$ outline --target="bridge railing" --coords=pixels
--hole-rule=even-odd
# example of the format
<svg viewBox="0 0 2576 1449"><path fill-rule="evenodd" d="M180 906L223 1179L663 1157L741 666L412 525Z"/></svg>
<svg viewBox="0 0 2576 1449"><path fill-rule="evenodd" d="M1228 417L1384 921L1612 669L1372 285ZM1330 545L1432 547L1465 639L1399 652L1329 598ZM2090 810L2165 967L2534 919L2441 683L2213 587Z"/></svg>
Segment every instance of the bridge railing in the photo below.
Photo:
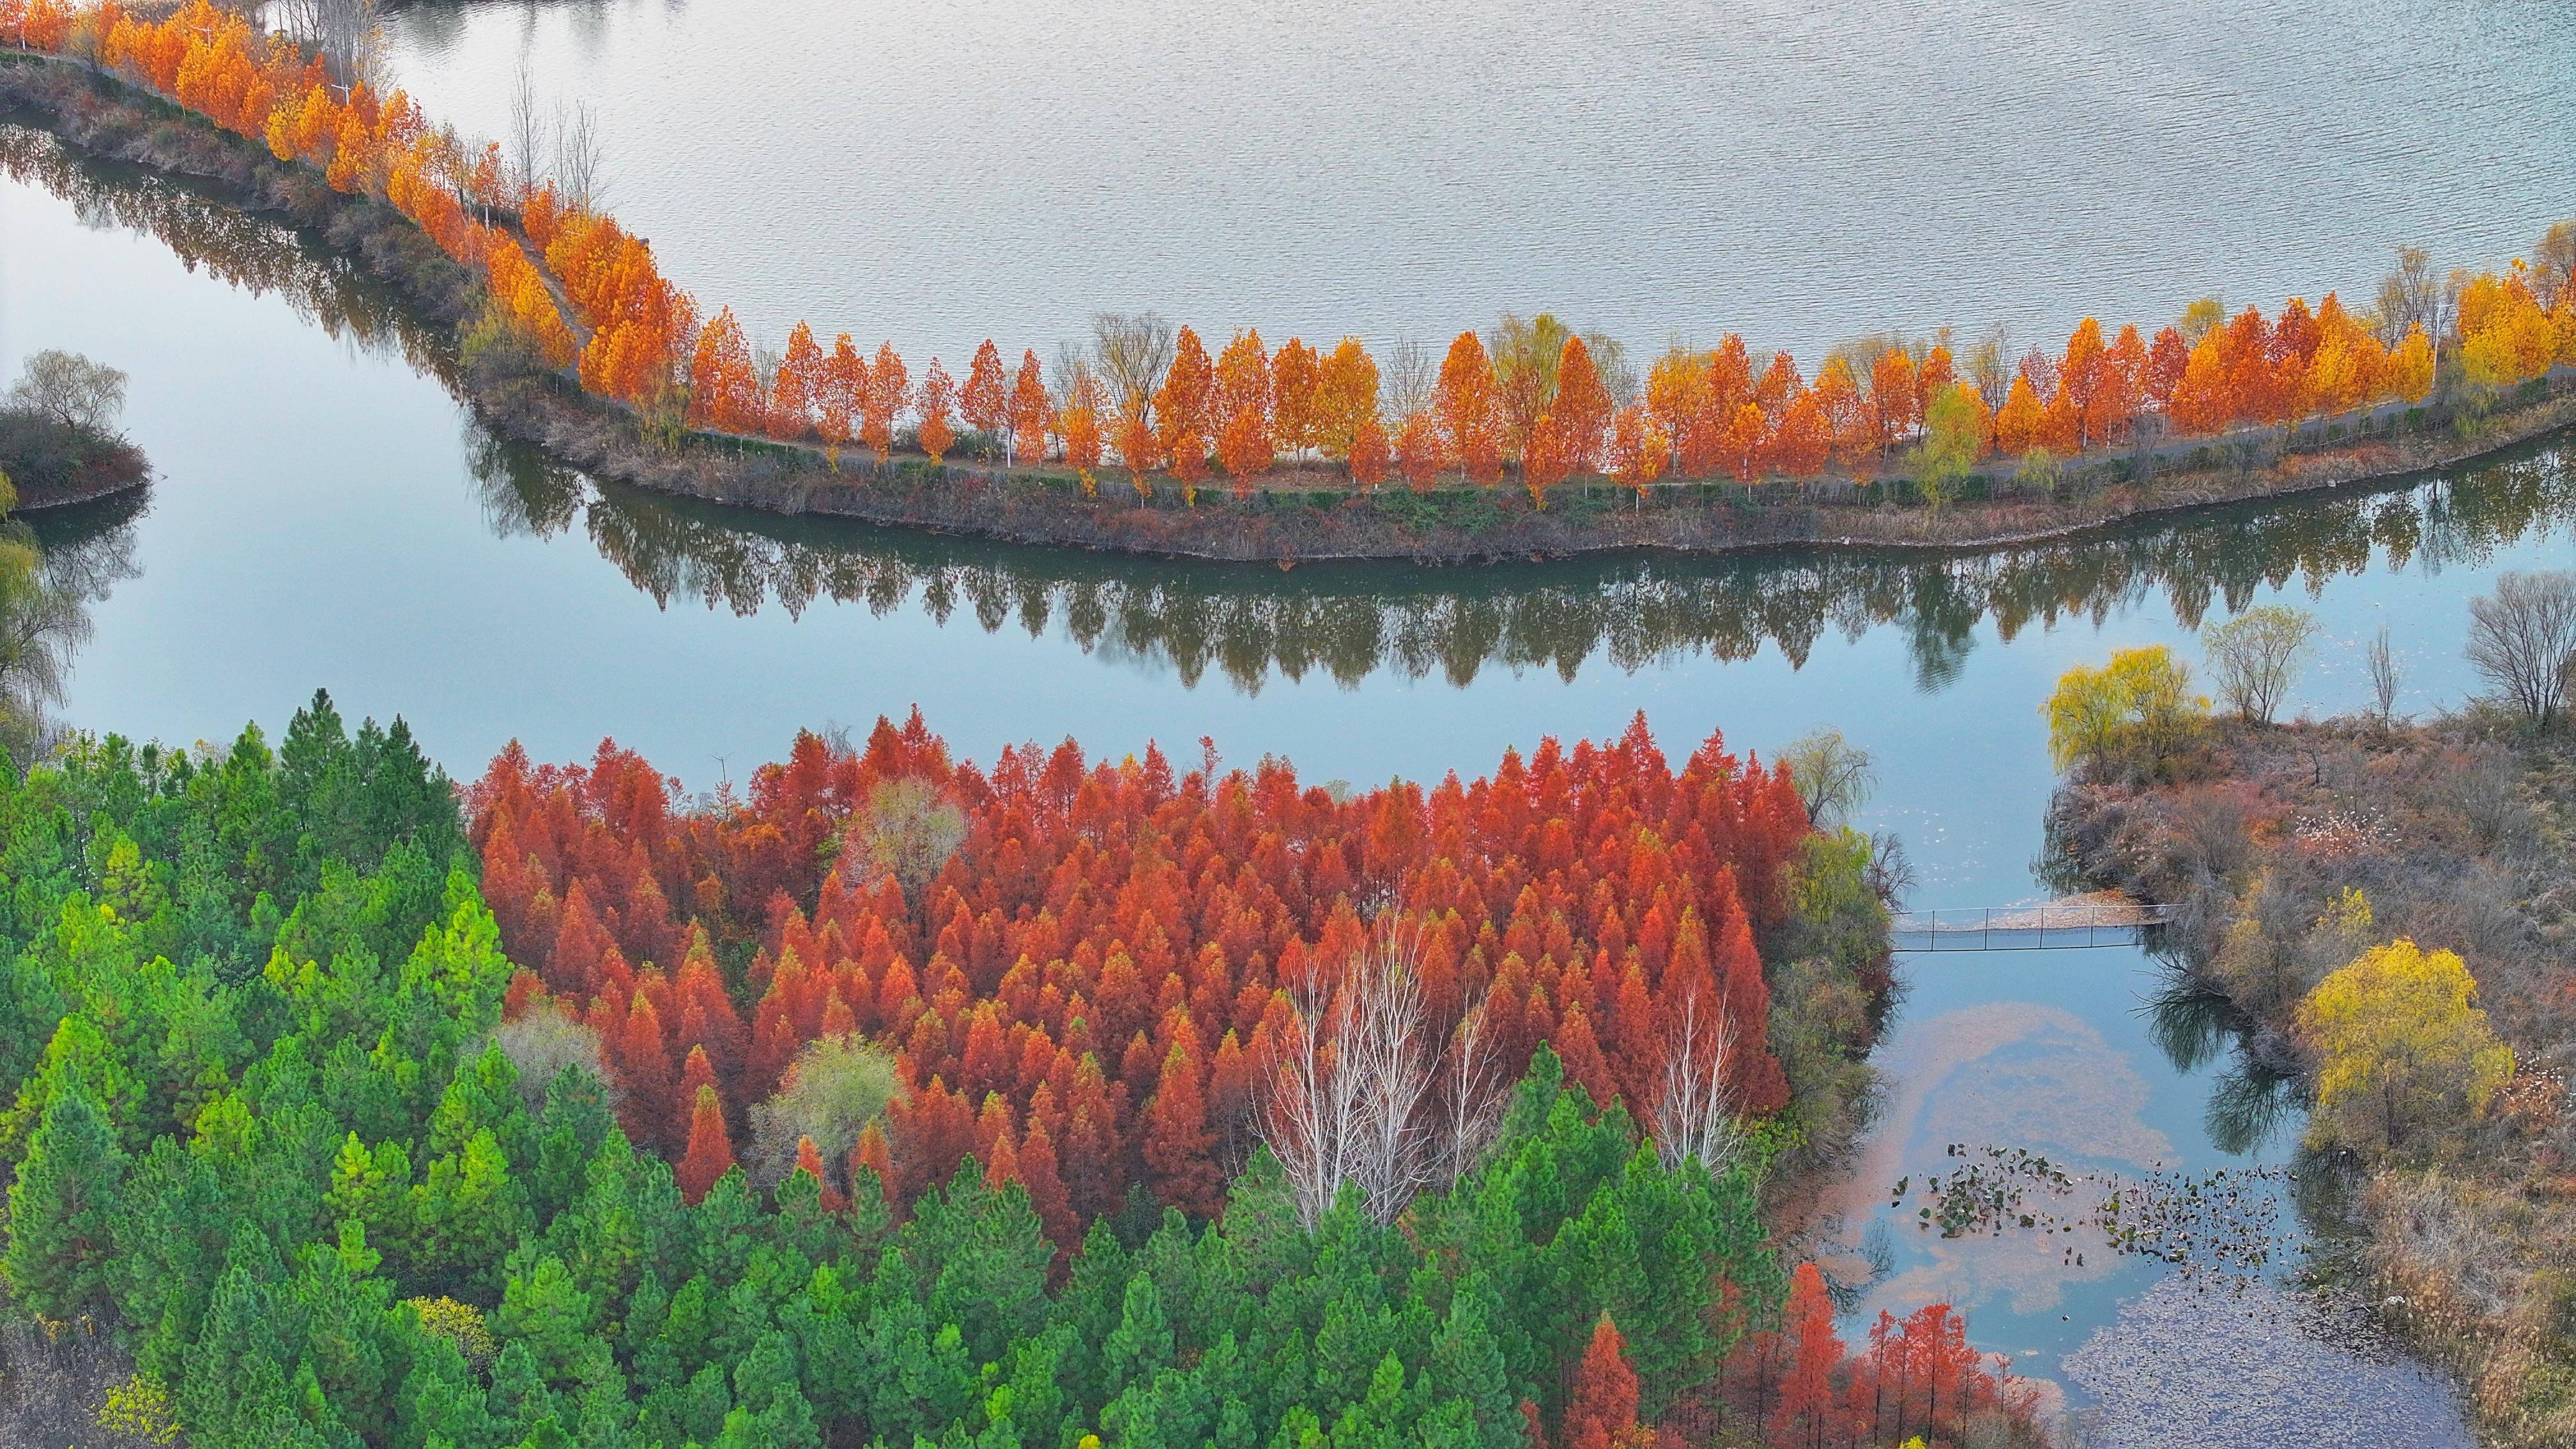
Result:
<svg viewBox="0 0 2576 1449"><path fill-rule="evenodd" d="M2083 901L2014 906L1899 912L1892 922L1892 948L1900 952L2063 949L2136 945L2143 941L2148 930L2170 920L2170 906L2117 902Z"/></svg>

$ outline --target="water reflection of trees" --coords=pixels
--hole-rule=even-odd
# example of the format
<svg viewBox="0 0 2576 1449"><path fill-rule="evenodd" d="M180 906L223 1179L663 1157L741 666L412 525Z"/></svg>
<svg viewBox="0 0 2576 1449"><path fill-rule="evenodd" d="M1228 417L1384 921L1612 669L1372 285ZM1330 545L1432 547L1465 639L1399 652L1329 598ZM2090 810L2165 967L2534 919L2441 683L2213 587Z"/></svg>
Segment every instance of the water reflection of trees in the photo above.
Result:
<svg viewBox="0 0 2576 1449"><path fill-rule="evenodd" d="M1893 627L1905 639L1920 688L1946 687L1989 619L2003 638L2074 617L2095 622L2159 596L2186 626L2295 581L2312 591L2383 558L2390 567L2463 565L2576 517L2576 466L2555 447L2404 491L2273 505L2207 515L2162 527L1956 557L1811 552L1728 559L1646 557L1457 569L1359 565L1260 571L1168 560L1120 559L880 531L830 520L760 515L588 483L514 449L485 441L473 450L488 513L497 529L551 536L578 526L632 582L664 605L688 600L746 615L772 605L797 615L819 598L887 613L916 604L944 626L963 614L987 631L1058 629L1086 650L1159 662L1193 684L1213 671L1241 689L1321 673L1349 685L1381 669L1464 684L1486 667L1549 668L1570 679L1589 660L1632 670L1672 655L1747 658L1769 643L1800 664L1824 635Z"/></svg>
<svg viewBox="0 0 2576 1449"><path fill-rule="evenodd" d="M2214 1146L2231 1155L2248 1155L2270 1142L2283 1128L2297 1125L2303 1104L2297 1078L2263 1059L2253 1048L2258 1025L2222 996L2195 984L2177 971L2145 1006L2150 1036L2178 1070L2189 1073L2215 1062L2223 1062L2212 1080L2203 1123Z"/></svg>
<svg viewBox="0 0 2576 1449"><path fill-rule="evenodd" d="M63 702L73 654L92 637L91 605L140 572L134 558L136 522L148 504L138 491L0 524L0 742L18 762L28 761L48 747L56 732L50 711Z"/></svg>
<svg viewBox="0 0 2576 1449"><path fill-rule="evenodd" d="M1988 620L2004 639L2072 617L2096 622L2159 595L2185 625L2297 579L2313 591L2382 557L2392 566L2465 564L2576 515L2576 469L2556 446L2408 490L2248 507L2105 536L1956 556L1806 552L1716 559L1655 556L1455 569L1368 565L1303 567L1291 573L1009 546L719 508L593 483L469 427L467 455L495 531L553 537L580 526L597 549L661 604L689 601L748 614L773 605L796 615L820 598L886 613L916 605L944 626L965 615L985 630L1060 631L1087 651L1163 664L1192 684L1214 673L1241 689L1321 674L1350 685L1380 670L1465 683L1487 668L1550 669L1569 679L1592 660L1630 671L1671 656L1745 659L1770 644L1801 664L1823 636L1891 628L1905 640L1919 688L1937 691L1954 679ZM148 232L192 265L258 293L275 293L336 338L401 355L441 379L453 368L444 338L358 270L314 241L147 173L76 159L43 133L0 124L0 172L68 198L87 223Z"/></svg>
<svg viewBox="0 0 2576 1449"><path fill-rule="evenodd" d="M43 188L70 203L80 223L95 230L124 229L149 235L170 249L191 271L198 269L259 296L274 294L327 335L367 351L398 353L416 368L445 379L452 374L452 350L440 329L425 323L361 269L314 238L211 198L185 183L137 168L104 162L66 150L51 134L0 122L0 177Z"/></svg>

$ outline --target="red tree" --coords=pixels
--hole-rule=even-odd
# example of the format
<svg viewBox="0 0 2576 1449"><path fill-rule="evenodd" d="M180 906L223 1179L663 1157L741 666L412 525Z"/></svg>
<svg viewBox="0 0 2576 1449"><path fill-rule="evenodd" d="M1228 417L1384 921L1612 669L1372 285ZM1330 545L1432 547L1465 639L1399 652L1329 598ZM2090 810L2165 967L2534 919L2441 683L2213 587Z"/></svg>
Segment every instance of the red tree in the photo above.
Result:
<svg viewBox="0 0 2576 1449"><path fill-rule="evenodd" d="M1638 1426L1639 1379L1625 1355L1623 1338L1606 1312L1600 1318L1574 1377L1564 1417L1564 1441L1568 1449L1623 1449L1650 1444L1654 1436Z"/></svg>
<svg viewBox="0 0 2576 1449"><path fill-rule="evenodd" d="M684 1199L691 1204L699 1202L714 1183L735 1165L722 1107L711 1084L698 1089L688 1131L686 1152L675 1174Z"/></svg>
<svg viewBox="0 0 2576 1449"><path fill-rule="evenodd" d="M1844 1345L1834 1333L1833 1308L1820 1273L1812 1262L1802 1262L1794 1272L1782 1330L1786 1363L1777 1416L1772 1425L1773 1444L1780 1449L1825 1449L1838 1432L1833 1376L1845 1355Z"/></svg>
<svg viewBox="0 0 2576 1449"><path fill-rule="evenodd" d="M989 442L1000 443L1010 412L1010 397L1000 353L989 337L981 345L973 357L969 377L959 397L959 410L970 426L985 434Z"/></svg>

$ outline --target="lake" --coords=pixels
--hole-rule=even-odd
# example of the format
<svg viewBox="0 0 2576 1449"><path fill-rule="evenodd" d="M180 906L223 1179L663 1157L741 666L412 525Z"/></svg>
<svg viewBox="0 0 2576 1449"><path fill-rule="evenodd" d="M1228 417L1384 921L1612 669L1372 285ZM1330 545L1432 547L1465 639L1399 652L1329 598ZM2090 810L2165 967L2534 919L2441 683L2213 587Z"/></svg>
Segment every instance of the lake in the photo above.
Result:
<svg viewBox="0 0 2576 1449"><path fill-rule="evenodd" d="M274 728L319 685L350 715L405 716L433 754L466 776L514 737L541 760L580 759L609 735L699 788L745 777L803 726L857 725L914 708L969 757L1070 735L1095 752L1180 751L1209 735L1230 762L1285 755L1313 780L1476 774L1543 737L1611 736L1641 709L1675 751L1713 731L1766 756L1812 726L1835 724L1875 756L1882 784L1862 823L1900 832L1920 869L1915 906L1997 905L2036 897L2050 775L2038 705L2061 670L2133 643L2190 643L2199 622L2276 599L2315 609L2326 637L2291 706L2343 710L2363 701L2362 643L2392 626L2414 711L2463 697L2465 602L2504 569L2564 563L2576 504L2576 460L2555 445L2407 490L2224 512L2087 540L1957 559L1813 554L1719 560L1627 559L1473 569L1243 569L1070 555L731 512L600 487L483 436L444 385L441 344L309 240L224 213L174 186L66 162L38 137L0 133L0 366L43 346L83 351L132 373L128 428L162 475L146 501L46 520L49 541L109 559L58 715L68 725L181 741L224 738L252 718ZM2292 1408L2313 1443L2468 1443L2447 1389L2259 1283L2212 1306L2166 1264L2096 1252L2078 1267L2027 1236L1937 1237L1889 1202L1891 1181L1956 1169L1951 1144L2027 1149L2094 1174L2247 1172L2288 1163L2296 1119L2273 1120L2222 1024L2150 1007L2161 977L2145 952L2123 949L1905 958L1906 993L1880 1057L1890 1085L1878 1128L1813 1239L1850 1285L1853 1316L1941 1295L1968 1309L1975 1340L2118 1427L2150 1409L2224 1444L2274 1444ZM675 23L686 11L536 14L534 25Z"/></svg>
<svg viewBox="0 0 2576 1449"><path fill-rule="evenodd" d="M1085 337L1094 311L1157 309L1215 339L1254 325L1268 338L1433 339L1544 307L1650 355L1675 336L1709 346L1727 329L1814 362L1831 343L1866 331L2007 326L2018 345L2059 344L2082 315L2160 323L2208 292L2271 309L2289 295L2368 301L2399 244L2427 245L2442 265L2502 265L2569 210L2576 130L2564 79L2576 59L2576 8L2534 0L2465 7L2429 0L1637 0L1611 9L1562 0L1273 0L1215 8L1180 0L1003 0L476 0L402 5L388 17L389 70L441 119L499 137L523 60L544 99L589 101L606 140L610 205L655 245L670 276L777 348L796 319L958 365L989 335L1010 355Z"/></svg>

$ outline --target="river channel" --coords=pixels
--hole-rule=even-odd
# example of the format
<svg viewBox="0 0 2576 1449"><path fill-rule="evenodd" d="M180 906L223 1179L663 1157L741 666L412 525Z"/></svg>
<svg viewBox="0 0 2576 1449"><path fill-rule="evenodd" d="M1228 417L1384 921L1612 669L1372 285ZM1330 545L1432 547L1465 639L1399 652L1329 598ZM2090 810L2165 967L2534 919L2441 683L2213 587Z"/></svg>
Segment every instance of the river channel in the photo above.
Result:
<svg viewBox="0 0 2576 1449"><path fill-rule="evenodd" d="M2564 563L2576 507L2576 457L2552 445L2406 489L2197 516L2090 540L1953 558L1813 554L1701 560L1656 557L1470 569L1239 569L1064 554L722 511L597 486L486 439L443 385L440 347L310 240L234 216L168 184L72 163L31 132L0 129L0 369L43 346L83 351L132 374L127 426L160 474L145 500L43 520L47 540L108 559L56 713L64 725L186 742L282 720L319 685L351 715L405 716L434 755L467 776L512 738L546 761L583 758L607 735L703 789L783 753L794 731L911 710L975 759L1016 741L1076 738L1092 751L1194 750L1203 734L1232 762L1284 755L1312 781L1483 773L1510 747L1617 732L1641 709L1674 752L1713 731L1765 756L1813 726L1835 724L1875 756L1881 783L1862 824L1900 833L1919 868L1914 906L1990 906L2035 898L2050 773L2038 704L2060 670L2130 643L2192 644L2197 625L2275 599L2315 610L2326 637L2291 706L2324 713L2362 702L2362 644L2385 622L2407 670L2402 707L2421 712L2463 696L2465 603L2504 569ZM2190 1426L2190 1442L2449 1445L2469 1442L2446 1386L2353 1340L2273 1285L2295 1261L2296 1214L2280 1212L2281 1253L2241 1284L2095 1248L2073 1265L2074 1234L1938 1235L1890 1187L1960 1167L1951 1145L2036 1152L2079 1174L2238 1173L2245 1195L2275 1194L2297 1132L2296 1110L2237 1061L2223 1023L2149 1008L2161 977L2140 949L1908 956L1905 994L1882 1052L1887 1101L1860 1161L1816 1228L1855 1317L1945 1296L1968 1310L1974 1339L2100 1420L2103 1443L2156 1443L2138 1425Z"/></svg>

